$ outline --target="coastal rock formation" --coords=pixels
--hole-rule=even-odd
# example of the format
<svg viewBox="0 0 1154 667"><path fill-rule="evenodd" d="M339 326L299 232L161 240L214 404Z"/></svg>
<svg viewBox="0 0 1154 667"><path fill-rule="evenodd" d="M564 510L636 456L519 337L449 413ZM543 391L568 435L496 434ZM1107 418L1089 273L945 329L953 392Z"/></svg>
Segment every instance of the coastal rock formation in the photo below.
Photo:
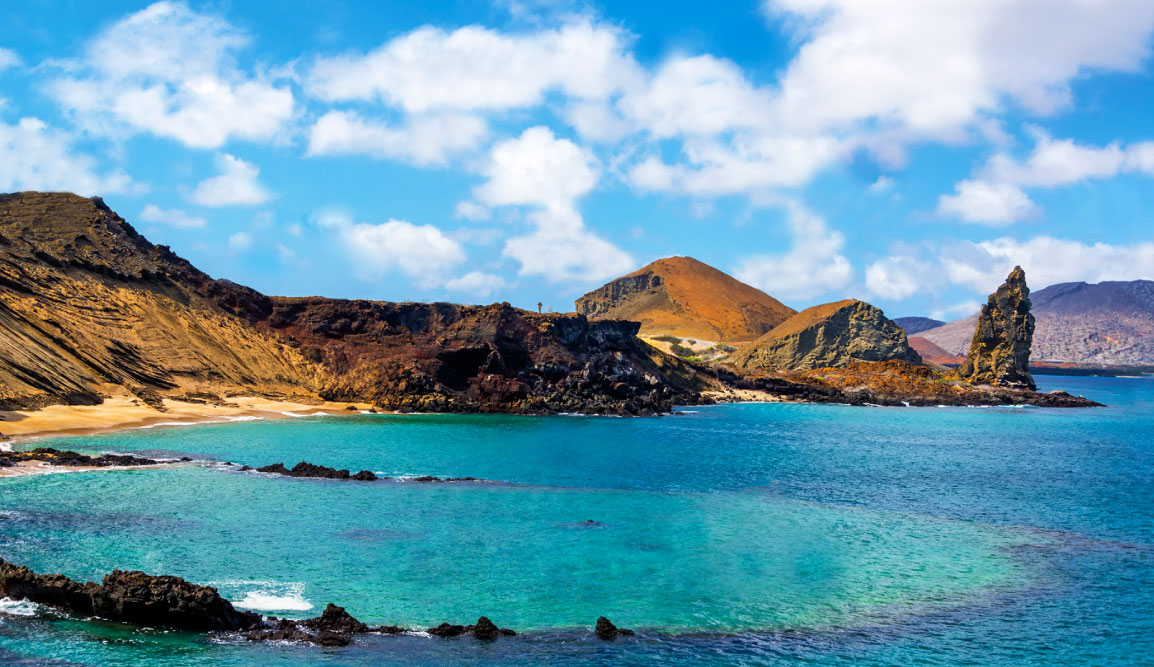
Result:
<svg viewBox="0 0 1154 667"><path fill-rule="evenodd" d="M1035 383L1029 371L1031 345L1035 324L1024 271L1016 266L1003 284L991 295L979 314L967 358L958 371L959 378L977 384L1034 389Z"/></svg>
<svg viewBox="0 0 1154 667"><path fill-rule="evenodd" d="M371 401L382 407L400 410L470 412L645 414L668 412L674 403L692 403L709 380L699 371L640 342L634 322L590 321L579 315L540 315L501 304L474 306L269 297L226 280L214 280L163 246L154 246L100 200L63 193L0 194L0 410L34 409L53 404L99 404L110 390L124 391L161 410L165 399L198 400L206 396L263 395L305 401L328 397L343 401Z"/></svg>
<svg viewBox="0 0 1154 667"><path fill-rule="evenodd" d="M350 470L344 469L340 470L328 467L317 465L301 461L291 469L286 468L282 462L255 469L259 472L278 474L293 477L304 477L362 481L375 481L379 478L369 470L362 470L355 474L350 474Z"/></svg>
<svg viewBox="0 0 1154 667"><path fill-rule="evenodd" d="M1031 313L1036 318L1030 358L1033 362L1062 363L1101 367L1154 365L1154 281L1136 280L1132 281L1109 281L1093 284L1083 282L1055 284L1031 293ZM925 331L924 336L951 354L964 356L968 352L977 319L976 315Z"/></svg>
<svg viewBox="0 0 1154 667"><path fill-rule="evenodd" d="M794 316L749 345L739 350L732 358L732 366L744 371L771 370L804 370L845 365L853 361L878 361L896 359L919 364L921 359L908 343L905 331L884 316L880 309L859 300L844 300L810 308Z"/></svg>
<svg viewBox="0 0 1154 667"><path fill-rule="evenodd" d="M67 193L24 193L0 195L0 409L26 409L52 404L98 404L107 385L119 386L157 407L163 395L244 392L305 395L313 382L315 368L296 351L258 332L250 323L272 309L267 297L231 282L213 280L163 246L152 245L98 198L87 199Z"/></svg>
<svg viewBox="0 0 1154 667"><path fill-rule="evenodd" d="M671 411L672 405L698 402L698 391L712 382L697 369L646 345L637 338L638 323L610 320L592 322L578 314L539 314L517 309L506 303L483 306L466 306L444 303L392 303L311 298L273 298L273 313L258 326L297 346L300 352L327 370L319 395L331 401L366 400L386 409L432 412L504 412L535 414L566 412L602 414L651 414Z"/></svg>
<svg viewBox="0 0 1154 667"><path fill-rule="evenodd" d="M248 630L261 626L260 616L254 613L238 611L213 588L189 583L179 577L165 576L151 576L139 571L114 571L104 577L100 585L90 582L82 584L58 574L40 575L24 567L17 567L0 559L0 597L31 601L81 616L95 616L117 622L199 632Z"/></svg>
<svg viewBox="0 0 1154 667"><path fill-rule="evenodd" d="M631 630L619 628L603 615L597 619L595 627L595 633L597 637L603 640L611 640L621 636L630 636L636 634Z"/></svg>
<svg viewBox="0 0 1154 667"><path fill-rule="evenodd" d="M38 462L56 466L69 467L125 467L155 465L191 461L187 456L178 461L160 461L128 455L106 454L91 456L69 451L63 451L52 448L37 448L29 451L0 451L0 467L11 467L21 463Z"/></svg>
<svg viewBox="0 0 1154 667"><path fill-rule="evenodd" d="M500 628L486 617L481 616L475 624L465 626L443 623L437 627L426 629L427 633L434 636L448 638L471 634L481 640L493 640L501 636L515 636L516 632L509 629Z"/></svg>
<svg viewBox="0 0 1154 667"><path fill-rule="evenodd" d="M762 335L797 312L770 296L716 269L690 257L672 257L659 260L586 294L575 302L577 312L591 319L620 319L640 322L642 334L665 334L711 341L750 341Z"/></svg>

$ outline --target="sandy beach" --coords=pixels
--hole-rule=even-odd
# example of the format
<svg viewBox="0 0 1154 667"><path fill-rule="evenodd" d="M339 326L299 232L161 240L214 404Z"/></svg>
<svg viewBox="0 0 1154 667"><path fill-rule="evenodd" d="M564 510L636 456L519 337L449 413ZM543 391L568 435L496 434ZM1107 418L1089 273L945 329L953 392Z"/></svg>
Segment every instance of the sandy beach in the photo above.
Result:
<svg viewBox="0 0 1154 667"><path fill-rule="evenodd" d="M164 412L152 408L129 394L109 396L102 404L94 406L53 405L37 411L0 411L0 442L18 443L34 437L81 435L132 428L189 425L201 423L223 423L244 418L278 419L321 414L344 415L355 414L372 409L368 403L276 400L263 397L229 397L224 404L201 404L164 399ZM348 410L351 405L357 410Z"/></svg>

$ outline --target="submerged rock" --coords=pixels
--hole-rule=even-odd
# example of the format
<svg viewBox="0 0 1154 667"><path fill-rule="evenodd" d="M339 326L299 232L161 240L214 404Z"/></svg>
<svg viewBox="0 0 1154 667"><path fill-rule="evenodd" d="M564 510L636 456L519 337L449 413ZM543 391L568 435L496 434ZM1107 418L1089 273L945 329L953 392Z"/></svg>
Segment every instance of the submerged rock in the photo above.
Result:
<svg viewBox="0 0 1154 667"><path fill-rule="evenodd" d="M1006 280L989 298L979 314L967 358L958 371L959 377L971 383L1021 388L1034 390L1036 385L1029 371L1029 360L1035 323L1024 272L1020 267L1015 267Z"/></svg>
<svg viewBox="0 0 1154 667"><path fill-rule="evenodd" d="M611 640L621 636L630 636L636 634L631 630L619 628L611 622L608 618L602 616L597 619L595 629L595 633L597 637L603 640Z"/></svg>

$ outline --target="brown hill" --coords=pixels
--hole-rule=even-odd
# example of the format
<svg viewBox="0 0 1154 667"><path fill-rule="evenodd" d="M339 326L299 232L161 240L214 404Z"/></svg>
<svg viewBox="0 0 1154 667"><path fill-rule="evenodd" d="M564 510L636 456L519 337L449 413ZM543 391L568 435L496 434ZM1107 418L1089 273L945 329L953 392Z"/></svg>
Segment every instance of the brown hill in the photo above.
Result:
<svg viewBox="0 0 1154 667"><path fill-rule="evenodd" d="M642 334L667 334L710 341L743 342L759 337L796 313L772 297L710 266L690 257L672 257L659 260L588 293L575 302L577 312L591 319L622 319L640 322Z"/></svg>
<svg viewBox="0 0 1154 667"><path fill-rule="evenodd" d="M214 280L163 246L152 245L101 201L63 193L0 194L0 409L25 409L60 403L96 404L110 392L122 388L157 406L161 399L205 395L271 394L371 401L382 407L451 411L647 413L698 401L697 391L716 383L689 366L640 342L635 322L591 322L578 315L537 315L502 304L484 307L449 304L399 304L314 298L272 298L225 280Z"/></svg>
<svg viewBox="0 0 1154 667"><path fill-rule="evenodd" d="M0 404L9 409L57 403L98 403L105 385L118 385L151 402L158 392L170 395L203 392L307 393L317 370L295 351L256 331L249 321L271 311L271 302L260 294L226 281L213 280L162 246L153 246L97 198L89 199L67 194L22 193L0 196Z"/></svg>
<svg viewBox="0 0 1154 667"><path fill-rule="evenodd" d="M943 365L959 365L966 360L964 356L951 355L950 353L929 340L919 335L910 335L908 338L908 343L919 355L923 360Z"/></svg>
<svg viewBox="0 0 1154 667"><path fill-rule="evenodd" d="M802 370L842 366L853 361L879 361L897 359L920 364L921 358L908 344L905 330L886 318L880 309L862 301L847 299L810 308L794 316L736 353L731 360L733 365L742 370Z"/></svg>

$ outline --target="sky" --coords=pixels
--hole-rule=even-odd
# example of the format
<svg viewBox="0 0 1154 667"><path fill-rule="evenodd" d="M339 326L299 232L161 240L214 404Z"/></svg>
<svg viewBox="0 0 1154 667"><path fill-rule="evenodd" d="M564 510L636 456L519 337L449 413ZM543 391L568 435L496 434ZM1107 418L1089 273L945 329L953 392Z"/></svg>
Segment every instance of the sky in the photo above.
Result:
<svg viewBox="0 0 1154 667"><path fill-rule="evenodd" d="M295 2L8 0L0 9L0 192L39 190L98 195L153 242L168 245L206 272L273 294L418 301L496 302L568 312L581 294L661 257L688 254L799 308L848 297L865 299L893 317L920 315L952 320L972 313L1015 264L1023 266L1033 290L1058 282L1154 279L1154 6L1150 0L728 0L722 3L663 2L300 0Z"/></svg>

